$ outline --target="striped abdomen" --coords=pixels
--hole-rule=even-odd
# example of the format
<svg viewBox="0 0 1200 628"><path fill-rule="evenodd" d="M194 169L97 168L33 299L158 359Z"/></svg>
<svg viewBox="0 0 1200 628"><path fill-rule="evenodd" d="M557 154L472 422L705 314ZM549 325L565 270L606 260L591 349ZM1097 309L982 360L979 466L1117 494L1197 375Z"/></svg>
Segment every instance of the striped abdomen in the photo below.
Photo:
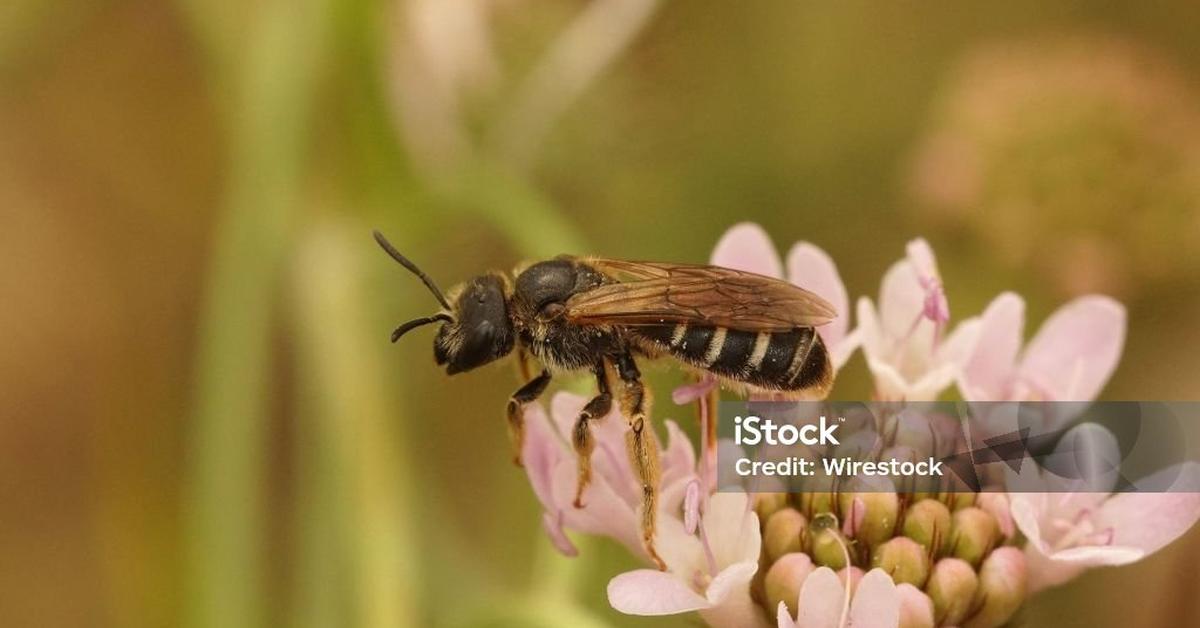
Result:
<svg viewBox="0 0 1200 628"><path fill-rule="evenodd" d="M688 364L726 378L768 390L791 392L814 390L824 393L831 383L832 375L827 352L819 336L812 327L799 327L785 332L756 332L704 326L679 324L672 325L633 327L629 331L648 342L655 349L667 353Z"/></svg>

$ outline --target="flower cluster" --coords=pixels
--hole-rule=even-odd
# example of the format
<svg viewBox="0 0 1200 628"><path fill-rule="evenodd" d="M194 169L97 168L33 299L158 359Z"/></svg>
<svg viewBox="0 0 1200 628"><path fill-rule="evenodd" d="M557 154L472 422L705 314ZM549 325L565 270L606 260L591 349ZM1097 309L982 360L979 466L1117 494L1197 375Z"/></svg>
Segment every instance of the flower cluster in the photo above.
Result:
<svg viewBox="0 0 1200 628"><path fill-rule="evenodd" d="M717 445L706 438L699 457L678 425L666 421L668 438L660 453L662 475L655 546L667 569L642 569L618 575L608 584L608 599L615 609L629 614L656 615L696 612L711 626L802 628L994 627L1008 624L1030 593L1070 579L1088 567L1131 563L1170 543L1200 519L1200 466L1173 467L1145 480L1154 491L1118 494L1074 492L1025 464L1007 480L1024 486L1023 493L899 493L889 484L854 481L831 491L790 494L717 492L710 459ZM888 401L933 400L954 385L967 401L1091 401L1113 373L1123 348L1125 308L1105 296L1084 296L1055 311L1023 349L1024 303L1017 294L1001 293L981 315L950 326L951 310L933 252L924 240L914 240L884 277L877 302L862 296L856 307L857 328L850 328L848 293L830 256L813 244L798 242L782 263L764 230L748 222L729 229L710 258L712 264L784 278L829 300L840 316L818 329L838 370L860 347L874 381L874 397ZM577 464L569 442L573 422L586 400L562 391L552 398L548 415L537 403L526 409L525 469L544 511L543 522L551 541L567 556L577 553L565 530L610 536L650 564L639 534L640 483L625 454L625 420L613 415L596 422L592 481L583 508L573 506ZM1082 424L1066 432L1060 448L1086 439L1090 451L1106 452L1117 447L1111 434L1098 425ZM708 403L714 382L704 381L675 390L674 401ZM1050 417L1047 429L1062 427L1065 417ZM1085 486L1092 491L1101 484L1091 477Z"/></svg>

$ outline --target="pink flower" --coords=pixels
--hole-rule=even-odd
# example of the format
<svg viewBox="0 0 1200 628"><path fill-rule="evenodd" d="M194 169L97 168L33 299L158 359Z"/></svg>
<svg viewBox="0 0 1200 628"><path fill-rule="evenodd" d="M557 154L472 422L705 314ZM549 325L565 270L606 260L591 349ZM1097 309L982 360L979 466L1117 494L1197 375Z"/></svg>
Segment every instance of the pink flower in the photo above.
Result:
<svg viewBox="0 0 1200 628"><path fill-rule="evenodd" d="M848 359L858 344L858 336L849 332L850 324L849 299L835 263L825 251L813 244L802 241L793 245L786 258L786 279L791 283L809 290L828 301L836 310L836 318L828 324L820 326L817 330L829 351L835 369L840 368ZM710 260L713 265L751 272L783 279L785 269L768 235L762 227L754 223L738 223L726 231L715 247Z"/></svg>
<svg viewBox="0 0 1200 628"><path fill-rule="evenodd" d="M1084 424L1069 430L1054 453L1059 462L1065 460L1079 468L1063 476L1037 470L1027 459L1018 478L1010 478L1010 485L1026 489L1037 485L1058 491L1047 493L1011 493L1010 498L1013 521L1027 539L1026 554L1031 592L1066 582L1090 567L1133 563L1159 550L1186 532L1200 517L1200 465L1190 462L1164 469L1136 483L1134 491L1121 493L1095 492L1096 487L1113 485L1119 450L1115 439L1105 428L1092 424ZM1072 492L1072 489L1086 489L1093 492Z"/></svg>
<svg viewBox="0 0 1200 628"><path fill-rule="evenodd" d="M576 551L564 528L612 537L625 545L631 552L648 560L641 542L637 512L641 502L640 484L628 460L625 441L626 422L616 410L592 425L596 443L592 458L592 480L584 495L585 507L575 508L573 504L577 481L577 460L567 438L586 401L585 397L560 391L552 397L549 418L540 404L530 404L525 411L526 432L522 452L525 469L533 489L543 508L543 526L554 545L564 554L574 556ZM683 497L686 483L695 474L695 456L690 442L673 421L666 422L669 439L661 455L662 475L659 522L672 518L665 513L677 512Z"/></svg>
<svg viewBox="0 0 1200 628"><path fill-rule="evenodd" d="M793 620L784 602L780 603L777 610L777 628L895 628L899 625L900 617L901 596L891 577L881 569L873 569L864 576L853 591L847 589L834 571L824 566L812 572L804 581L797 604L798 614Z"/></svg>
<svg viewBox="0 0 1200 628"><path fill-rule="evenodd" d="M857 305L858 327L865 356L875 380L877 397L886 400L933 400L956 379L959 371L974 348L979 331L978 319L965 320L947 337L943 337L949 318L949 308L932 251L924 240L918 239L908 243L906 258L893 264L882 281L878 310L868 297L860 298Z"/></svg>
<svg viewBox="0 0 1200 628"><path fill-rule="evenodd" d="M959 379L958 385L964 397L972 401L1090 401L1095 399L1113 372L1122 351L1126 327L1126 312L1121 304L1105 296L1084 296L1064 305L1049 317L1026 347L1021 351L1025 304L1020 296L1008 291L995 298L982 315L978 342Z"/></svg>
<svg viewBox="0 0 1200 628"><path fill-rule="evenodd" d="M758 517L749 506L748 497L743 493L719 493L712 496L694 534L676 517L664 517L660 523L657 548L669 571L645 569L620 574L611 580L607 589L609 602L616 610L632 615L666 615L697 611L710 626L737 628L766 627L761 610L750 597L750 583L758 568L761 539Z"/></svg>

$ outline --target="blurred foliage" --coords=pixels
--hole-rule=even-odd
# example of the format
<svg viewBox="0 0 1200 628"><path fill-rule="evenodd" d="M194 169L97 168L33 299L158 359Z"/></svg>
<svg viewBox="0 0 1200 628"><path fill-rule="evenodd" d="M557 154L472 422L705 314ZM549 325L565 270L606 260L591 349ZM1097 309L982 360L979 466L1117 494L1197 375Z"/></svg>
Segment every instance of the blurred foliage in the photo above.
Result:
<svg viewBox="0 0 1200 628"><path fill-rule="evenodd" d="M1072 292L1036 264L1015 263L994 234L931 218L910 184L923 140L945 127L939 108L971 56L1012 41L1052 41L1091 32L1098 57L1116 40L1156 51L1141 63L1170 65L1171 80L1194 92L1200 78L1200 6L1186 1L1107 6L1079 1L952 4L581 1L302 0L291 1L15 0L0 8L0 281L8 304L0 313L8 337L0 354L0 479L0 616L6 625L77 626L688 626L694 618L628 619L607 608L604 584L635 561L604 542L580 539L581 558L559 558L541 535L536 500L509 458L500 412L516 381L506 364L448 379L431 365L427 335L388 345L391 326L435 305L419 285L376 250L368 232L377 226L446 286L481 271L562 252L701 262L730 223L762 222L781 248L805 238L832 253L853 296L876 293L882 273L912 236L927 236L938 253L955 317L977 312L1001 289L1020 290L1038 322ZM1199 291L1187 269L1197 236L1179 226L1197 217L1140 213L1127 231L1119 207L1109 207L1105 232L1151 248L1170 229L1166 276L1133 263L1122 270L1131 307L1126 356L1107 394L1115 398L1196 398ZM1132 567L1099 571L1035 601L1024 617L1029 626L1172 626L1200 624L1196 531L1174 548ZM677 372L651 369L659 416L687 420L694 411L668 403ZM1087 175L1154 190L1156 170L1125 170L1115 158ZM867 393L866 368L855 357L834 392L845 399ZM1085 207L1070 222L1049 224L1071 238L1095 223ZM1169 96L1169 105L1194 118L1195 101ZM1038 149L1053 154L1075 145L1054 140ZM1191 146L1195 137L1167 138L1160 146ZM965 213L998 209L968 202Z"/></svg>

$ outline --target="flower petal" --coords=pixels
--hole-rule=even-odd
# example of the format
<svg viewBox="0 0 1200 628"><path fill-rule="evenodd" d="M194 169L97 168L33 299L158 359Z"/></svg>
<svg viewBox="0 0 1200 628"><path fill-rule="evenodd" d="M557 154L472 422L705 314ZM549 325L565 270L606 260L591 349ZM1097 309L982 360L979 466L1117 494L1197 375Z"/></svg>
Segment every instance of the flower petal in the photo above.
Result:
<svg viewBox="0 0 1200 628"><path fill-rule="evenodd" d="M749 506L749 497L743 492L724 492L715 494L709 500L708 510L704 515L703 525L718 565L722 567L743 561L757 561L761 546L761 534L757 515Z"/></svg>
<svg viewBox="0 0 1200 628"><path fill-rule="evenodd" d="M567 536L562 527L562 513L559 511L553 514L549 512L543 512L542 517L543 528L556 549L565 556L574 557L578 555L578 550Z"/></svg>
<svg viewBox="0 0 1200 628"><path fill-rule="evenodd" d="M833 306L836 312L836 319L817 328L823 340L831 349L839 344L846 335L850 322L850 308L848 294L833 259L821 248L807 242L797 242L789 252L786 263L788 280L792 283L808 290L823 298Z"/></svg>
<svg viewBox="0 0 1200 628"><path fill-rule="evenodd" d="M796 628L796 623L789 613L786 603L780 600L777 610L777 628Z"/></svg>
<svg viewBox="0 0 1200 628"><path fill-rule="evenodd" d="M923 312L925 295L925 290L919 283L917 275L909 261L902 260L893 264L886 273L882 281L878 315L886 339L904 339ZM932 325L920 325L932 331Z"/></svg>
<svg viewBox="0 0 1200 628"><path fill-rule="evenodd" d="M1052 400L1065 401L1090 401L1096 397L1113 372L1123 348L1126 326L1126 310L1121 304L1110 298L1102 296L1084 296L1058 309L1042 326L1027 348L1019 369L1021 377Z"/></svg>
<svg viewBox="0 0 1200 628"><path fill-rule="evenodd" d="M1011 380L1015 373L1017 357L1022 343L1025 306L1023 299L1015 293L1005 292L994 299L988 306L981 317L979 336L974 350L967 361L958 384L965 398L970 401L1005 401Z"/></svg>
<svg viewBox="0 0 1200 628"><path fill-rule="evenodd" d="M848 624L850 628L896 628L900 618L900 596L892 579L884 570L876 568L867 573L860 582L851 605Z"/></svg>
<svg viewBox="0 0 1200 628"><path fill-rule="evenodd" d="M720 571L709 585L706 591L706 597L710 605L717 606L724 602L731 592L740 587L749 592L749 584L759 567L757 559L750 561L746 561L732 564Z"/></svg>
<svg viewBox="0 0 1200 628"><path fill-rule="evenodd" d="M783 268L775 248L765 230L757 223L743 222L733 226L721 237L713 251L710 261L712 265L746 271L777 278L783 278Z"/></svg>
<svg viewBox="0 0 1200 628"><path fill-rule="evenodd" d="M607 589L609 603L615 609L623 613L634 615L654 616L675 614L699 610L710 606L706 598L695 592L671 573L647 569L643 569L617 575L609 583Z"/></svg>
<svg viewBox="0 0 1200 628"><path fill-rule="evenodd" d="M906 628L931 628L935 627L934 609L932 601L925 593L908 583L902 583L896 587L899 596L900 606L900 624Z"/></svg>
<svg viewBox="0 0 1200 628"><path fill-rule="evenodd" d="M835 572L827 567L820 567L809 575L805 580L798 599L798 612L796 622L796 628L836 628L840 623L843 609L845 590Z"/></svg>
<svg viewBox="0 0 1200 628"><path fill-rule="evenodd" d="M551 511L556 510L559 505L555 498L553 487L553 476L555 467L566 455L547 417L539 404L529 404L524 412L525 435L522 447L522 464L535 494L546 510Z"/></svg>
<svg viewBox="0 0 1200 628"><path fill-rule="evenodd" d="M1143 484L1171 491L1162 493L1134 492L1117 494L1105 501L1097 514L1096 525L1112 527L1114 545L1136 547L1148 554L1155 552L1176 539L1193 526L1200 517L1200 465L1189 461L1154 474Z"/></svg>

